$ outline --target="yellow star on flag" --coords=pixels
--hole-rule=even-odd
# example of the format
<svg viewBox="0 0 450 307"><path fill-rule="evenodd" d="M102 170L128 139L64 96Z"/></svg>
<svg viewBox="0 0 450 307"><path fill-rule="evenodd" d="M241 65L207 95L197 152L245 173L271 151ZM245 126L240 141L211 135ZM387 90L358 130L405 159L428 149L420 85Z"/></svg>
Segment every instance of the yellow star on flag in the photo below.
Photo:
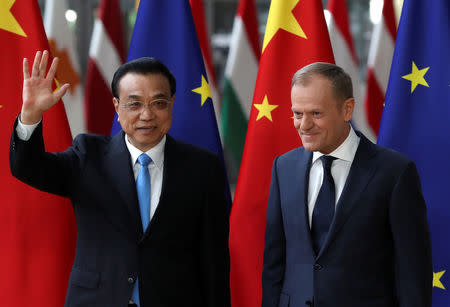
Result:
<svg viewBox="0 0 450 307"><path fill-rule="evenodd" d="M15 18L11 12L11 8L15 2L17 0L1 0L0 3L0 29L2 29L22 36L27 37L27 36L20 25Z"/></svg>
<svg viewBox="0 0 450 307"><path fill-rule="evenodd" d="M425 79L424 80L424 75L426 74L429 69L429 67L424 68L419 70L413 60L412 65L412 72L409 74L401 77L407 80L411 81L411 92L412 94L418 84L420 84L424 86L429 87L429 86Z"/></svg>
<svg viewBox="0 0 450 307"><path fill-rule="evenodd" d="M56 93L60 88L60 82L55 78L54 77L54 81L56 85L56 87L53 92L54 93Z"/></svg>
<svg viewBox="0 0 450 307"><path fill-rule="evenodd" d="M292 11L300 0L274 0L271 4L268 17L264 39L263 46L263 52L269 43L278 31L280 29L284 30L300 37L307 39L306 35L298 22Z"/></svg>
<svg viewBox="0 0 450 307"><path fill-rule="evenodd" d="M211 98L212 100L210 87L206 80L204 76L202 74L201 86L192 90L192 91L201 95L201 106L203 106L203 105L208 98Z"/></svg>
<svg viewBox="0 0 450 307"><path fill-rule="evenodd" d="M433 287L435 287L440 288L445 290L445 288L440 279L446 271L445 269L444 271L438 272L437 273L433 272Z"/></svg>
<svg viewBox="0 0 450 307"><path fill-rule="evenodd" d="M267 95L265 95L262 104L254 104L254 107L259 110L259 112L256 121L257 121L263 117L265 117L269 119L269 120L273 122L271 114L272 111L278 107L278 105L270 105L268 101Z"/></svg>

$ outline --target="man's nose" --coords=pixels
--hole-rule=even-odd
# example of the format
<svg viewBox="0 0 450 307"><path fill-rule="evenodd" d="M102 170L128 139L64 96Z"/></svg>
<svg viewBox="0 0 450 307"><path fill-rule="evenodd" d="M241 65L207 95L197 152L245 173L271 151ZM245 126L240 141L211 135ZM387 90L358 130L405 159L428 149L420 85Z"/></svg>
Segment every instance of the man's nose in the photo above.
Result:
<svg viewBox="0 0 450 307"><path fill-rule="evenodd" d="M300 128L301 130L306 131L312 128L313 126L313 122L311 117L307 115L303 115L303 116L300 123Z"/></svg>
<svg viewBox="0 0 450 307"><path fill-rule="evenodd" d="M141 107L143 108L140 114L140 119L144 120L148 120L153 118L155 114L154 113L152 109L150 104L145 104Z"/></svg>

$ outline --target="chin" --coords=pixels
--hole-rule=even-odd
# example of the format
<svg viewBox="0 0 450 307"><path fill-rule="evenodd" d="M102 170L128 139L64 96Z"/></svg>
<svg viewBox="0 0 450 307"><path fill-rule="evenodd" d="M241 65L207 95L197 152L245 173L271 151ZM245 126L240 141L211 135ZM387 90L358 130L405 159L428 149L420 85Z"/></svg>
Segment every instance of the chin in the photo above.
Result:
<svg viewBox="0 0 450 307"><path fill-rule="evenodd" d="M303 146L306 150L311 152L316 151L316 147L314 145L310 144L303 144Z"/></svg>

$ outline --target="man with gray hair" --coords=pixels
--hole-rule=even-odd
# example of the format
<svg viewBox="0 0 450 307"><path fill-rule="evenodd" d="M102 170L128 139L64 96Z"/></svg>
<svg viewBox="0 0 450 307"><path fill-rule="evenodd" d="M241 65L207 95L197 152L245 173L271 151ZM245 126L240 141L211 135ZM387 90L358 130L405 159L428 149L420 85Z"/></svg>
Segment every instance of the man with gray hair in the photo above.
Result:
<svg viewBox="0 0 450 307"><path fill-rule="evenodd" d="M432 271L431 246L426 214L426 208L416 167L410 159L399 153L372 143L363 135L353 129L350 122L355 104L350 77L338 66L327 63L314 63L300 69L293 75L291 96L294 126L304 145L278 157L274 160L268 205L262 284L263 290L262 307L282 306L349 307L392 306L431 307Z"/></svg>

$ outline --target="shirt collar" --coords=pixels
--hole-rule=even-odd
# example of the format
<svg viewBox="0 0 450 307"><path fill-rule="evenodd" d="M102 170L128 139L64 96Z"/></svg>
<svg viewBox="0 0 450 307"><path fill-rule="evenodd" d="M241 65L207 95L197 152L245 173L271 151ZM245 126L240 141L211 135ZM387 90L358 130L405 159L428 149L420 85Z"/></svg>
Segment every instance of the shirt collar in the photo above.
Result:
<svg viewBox="0 0 450 307"><path fill-rule="evenodd" d="M355 132L352 126L350 124L350 131L347 137L341 145L328 155L352 163L359 144L360 139ZM313 152L313 156L312 163L313 163L322 156L325 155L317 151Z"/></svg>
<svg viewBox="0 0 450 307"><path fill-rule="evenodd" d="M150 157L155 165L161 170L163 166L164 160L164 151L166 140L166 135L164 135L162 139L157 145L153 147L145 153L150 156ZM128 139L126 133L125 136L125 142L129 152L131 156L132 167L134 166L138 158L143 152L130 143Z"/></svg>

